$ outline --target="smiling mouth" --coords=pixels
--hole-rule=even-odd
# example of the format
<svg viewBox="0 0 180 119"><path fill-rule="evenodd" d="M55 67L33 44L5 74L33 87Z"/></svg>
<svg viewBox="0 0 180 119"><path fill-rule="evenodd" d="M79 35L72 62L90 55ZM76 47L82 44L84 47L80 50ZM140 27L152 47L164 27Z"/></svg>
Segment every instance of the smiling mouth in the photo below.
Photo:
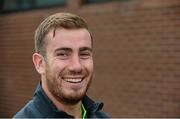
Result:
<svg viewBox="0 0 180 119"><path fill-rule="evenodd" d="M81 83L83 81L84 77L63 77L65 78L61 78L65 81L71 83Z"/></svg>

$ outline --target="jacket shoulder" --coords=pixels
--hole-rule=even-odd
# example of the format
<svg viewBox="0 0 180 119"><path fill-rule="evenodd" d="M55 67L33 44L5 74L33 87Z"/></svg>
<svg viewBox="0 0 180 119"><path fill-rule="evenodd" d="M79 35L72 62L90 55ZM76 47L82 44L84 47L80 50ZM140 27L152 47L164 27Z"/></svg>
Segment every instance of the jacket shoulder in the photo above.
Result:
<svg viewBox="0 0 180 119"><path fill-rule="evenodd" d="M106 113L102 111L97 111L95 114L95 118L110 118L110 116Z"/></svg>
<svg viewBox="0 0 180 119"><path fill-rule="evenodd" d="M42 116L38 110L35 106L33 102L34 101L31 101L29 102L18 112L12 117L15 118L31 118L38 117L42 117Z"/></svg>

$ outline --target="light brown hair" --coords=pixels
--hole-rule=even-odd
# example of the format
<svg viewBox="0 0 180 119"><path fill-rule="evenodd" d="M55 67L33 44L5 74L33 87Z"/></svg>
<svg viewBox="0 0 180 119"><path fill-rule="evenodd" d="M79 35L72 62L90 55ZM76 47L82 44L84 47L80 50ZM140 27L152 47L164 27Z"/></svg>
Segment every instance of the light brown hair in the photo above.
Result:
<svg viewBox="0 0 180 119"><path fill-rule="evenodd" d="M45 56L46 52L46 45L47 41L46 36L50 30L51 29L53 29L53 35L54 37L56 28L74 29L78 29L83 28L87 29L89 32L88 27L86 21L84 19L77 15L69 13L56 13L46 18L37 28L35 32L35 37L34 35L35 41L35 52L39 53L44 56ZM92 35L91 38L92 40Z"/></svg>

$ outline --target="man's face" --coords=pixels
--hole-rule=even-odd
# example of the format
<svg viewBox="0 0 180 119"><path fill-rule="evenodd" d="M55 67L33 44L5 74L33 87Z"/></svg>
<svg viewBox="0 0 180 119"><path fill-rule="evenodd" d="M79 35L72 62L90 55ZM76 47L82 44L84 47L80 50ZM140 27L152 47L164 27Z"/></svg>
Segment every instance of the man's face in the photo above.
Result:
<svg viewBox="0 0 180 119"><path fill-rule="evenodd" d="M92 79L93 71L93 67L92 46L91 37L89 33L86 29L77 29L69 30L61 28L59 28L55 30L55 33L53 37L53 30L49 30L51 31L47 34L48 39L46 48L45 67L46 72L45 70L46 83L49 90L58 100L64 102L62 103L70 104L74 104L78 102L84 97Z"/></svg>

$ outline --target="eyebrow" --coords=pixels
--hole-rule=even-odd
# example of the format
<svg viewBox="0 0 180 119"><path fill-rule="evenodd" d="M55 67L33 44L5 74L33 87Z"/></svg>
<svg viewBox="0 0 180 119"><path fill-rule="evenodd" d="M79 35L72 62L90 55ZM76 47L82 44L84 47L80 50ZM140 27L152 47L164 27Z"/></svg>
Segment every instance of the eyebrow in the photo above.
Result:
<svg viewBox="0 0 180 119"><path fill-rule="evenodd" d="M72 49L70 48L62 47L63 48L58 48L54 51L56 52L61 51L72 51Z"/></svg>
<svg viewBox="0 0 180 119"><path fill-rule="evenodd" d="M88 47L82 47L81 46L80 51L87 51L87 50L91 52L92 52L92 48Z"/></svg>
<svg viewBox="0 0 180 119"><path fill-rule="evenodd" d="M58 48L54 51L56 52L61 51L67 51L72 52L72 49L71 48L63 47L62 48ZM88 47L81 47L79 51L87 51L87 50L91 52L92 52L92 48Z"/></svg>

